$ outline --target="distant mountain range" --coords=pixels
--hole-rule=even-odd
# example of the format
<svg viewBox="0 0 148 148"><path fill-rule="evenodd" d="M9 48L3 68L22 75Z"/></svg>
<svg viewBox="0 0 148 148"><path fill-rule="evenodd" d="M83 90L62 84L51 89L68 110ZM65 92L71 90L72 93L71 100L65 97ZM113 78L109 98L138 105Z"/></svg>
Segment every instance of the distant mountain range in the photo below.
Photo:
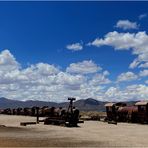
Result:
<svg viewBox="0 0 148 148"><path fill-rule="evenodd" d="M0 107L1 109L6 108L11 108L24 107L22 108L26 107L30 107L37 106L41 107L46 106L53 107L51 106L58 107L63 107L67 108L69 104L69 102L65 102L59 103L53 102L37 101L30 100L26 101L23 101L13 100L2 97L1 99L0 97ZM90 98L86 99L83 99L75 101L74 104L75 107L82 111L105 111L105 107L103 106L107 103L105 102L103 102ZM132 105L136 102L129 101L131 102L128 102L128 104Z"/></svg>

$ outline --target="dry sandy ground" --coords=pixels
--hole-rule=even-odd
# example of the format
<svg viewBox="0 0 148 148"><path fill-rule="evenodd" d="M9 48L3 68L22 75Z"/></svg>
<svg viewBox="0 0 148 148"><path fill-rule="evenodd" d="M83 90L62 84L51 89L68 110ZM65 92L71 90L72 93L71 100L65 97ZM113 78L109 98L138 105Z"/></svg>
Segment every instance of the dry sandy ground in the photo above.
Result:
<svg viewBox="0 0 148 148"><path fill-rule="evenodd" d="M35 121L34 117L12 116L4 115L0 115L0 147L29 147L27 146L34 147L70 147L148 147L148 125L143 125L123 123L119 123L118 125L110 124L102 122L92 121L87 121L83 124L80 124L80 127L74 128L68 128L59 126L49 125L43 125L43 123L41 123L36 125L20 126L20 122L25 121ZM1 126L4 125L6 126Z"/></svg>

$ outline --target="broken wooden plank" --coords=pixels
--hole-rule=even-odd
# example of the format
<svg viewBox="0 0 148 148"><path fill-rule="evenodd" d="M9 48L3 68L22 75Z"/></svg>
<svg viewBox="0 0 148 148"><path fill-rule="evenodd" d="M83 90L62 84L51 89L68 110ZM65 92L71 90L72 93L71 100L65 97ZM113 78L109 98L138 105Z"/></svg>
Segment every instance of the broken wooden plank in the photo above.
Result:
<svg viewBox="0 0 148 148"><path fill-rule="evenodd" d="M23 126L29 125L32 124L36 124L36 122L21 122L20 125Z"/></svg>

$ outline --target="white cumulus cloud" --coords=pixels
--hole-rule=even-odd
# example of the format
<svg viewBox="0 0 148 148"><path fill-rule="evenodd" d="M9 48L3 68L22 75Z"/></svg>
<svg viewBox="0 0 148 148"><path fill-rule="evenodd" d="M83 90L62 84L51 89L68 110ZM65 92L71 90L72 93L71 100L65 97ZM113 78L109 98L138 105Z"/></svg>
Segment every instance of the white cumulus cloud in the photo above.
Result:
<svg viewBox="0 0 148 148"><path fill-rule="evenodd" d="M79 51L83 49L83 47L82 43L72 43L74 44L70 44L65 47L69 50L75 51Z"/></svg>
<svg viewBox="0 0 148 148"><path fill-rule="evenodd" d="M143 64L141 64L137 67L142 68L148 68L148 62L147 62Z"/></svg>
<svg viewBox="0 0 148 148"><path fill-rule="evenodd" d="M148 70L146 69L141 71L140 71L139 75L142 77L144 77L148 76Z"/></svg>
<svg viewBox="0 0 148 148"><path fill-rule="evenodd" d="M70 64L70 66L65 70L61 70L56 66L45 63L40 62L27 67L28 68L22 68L20 63L17 62L15 58L10 52L9 50L5 50L0 53L0 59L1 63L0 68L0 96L12 99L23 100L35 100L54 101L58 102L67 100L67 97L72 96L70 97L75 97L78 99L84 99L90 97L97 99L101 101L118 101L133 100L148 99L148 90L147 81L145 81L145 85L143 84L126 86L125 88L115 87L112 82L109 78L110 74L107 70L103 70L100 66L96 64L92 61L84 61ZM119 82L126 81L136 80L138 76L132 72L123 73L117 77ZM146 69L139 73L139 77L146 77L148 73L147 73Z"/></svg>
<svg viewBox="0 0 148 148"><path fill-rule="evenodd" d="M70 73L83 74L95 73L103 69L98 65L96 64L91 60L88 61L86 60L81 62L69 64L71 65L68 67L67 67L66 71Z"/></svg>
<svg viewBox="0 0 148 148"><path fill-rule="evenodd" d="M134 101L139 100L147 100L148 96L148 86L143 84L138 84L140 85L132 85L125 87L127 88L122 89L118 87L112 87L108 88L108 89L105 93L104 97L109 98L110 98L110 101L123 101L136 100Z"/></svg>
<svg viewBox="0 0 148 148"><path fill-rule="evenodd" d="M132 72L127 72L125 73L121 73L117 78L117 82L128 81L136 80L138 77L137 75Z"/></svg>
<svg viewBox="0 0 148 148"><path fill-rule="evenodd" d="M124 30L133 29L138 29L138 26L136 22L132 22L128 20L119 20L116 25L117 28L120 28Z"/></svg>
<svg viewBox="0 0 148 148"><path fill-rule="evenodd" d="M96 74L90 81L89 83L95 86L97 86L101 84L108 84L112 82L103 74Z"/></svg>
<svg viewBox="0 0 148 148"><path fill-rule="evenodd" d="M136 67L140 64L143 63L144 65L147 61L148 63L148 34L147 36L146 32L130 33L129 32L125 33L120 33L116 31L114 31L106 34L104 38L97 38L92 42L88 44L91 45L99 47L104 45L111 46L115 48L115 50L132 50L132 54L137 55L137 58L131 63L129 67L131 68L135 68Z"/></svg>
<svg viewBox="0 0 148 148"><path fill-rule="evenodd" d="M145 13L140 15L139 15L138 19L139 17L139 21L140 20L147 17L147 14Z"/></svg>
<svg viewBox="0 0 148 148"><path fill-rule="evenodd" d="M15 59L13 55L11 54L9 50L3 50L0 54L0 69L4 71L7 70L8 71L9 69L9 71L13 70L18 69L20 65L19 64Z"/></svg>
<svg viewBox="0 0 148 148"><path fill-rule="evenodd" d="M75 66L71 65L65 70L60 70L59 67L45 63L40 62L40 63L33 64L23 69L20 64L16 61L15 57L11 54L9 50L5 50L0 53L0 97L4 97L12 99L21 100L35 100L54 101L58 102L67 100L67 97L72 96L70 97L75 97L79 99L91 97L98 99L103 99L102 96L103 90L105 86L102 85L109 85L110 81L108 77L109 73L107 70L101 71L102 68L100 67L92 61L86 61L75 63L71 63ZM91 73L92 76L86 76ZM99 74L95 73L99 72Z"/></svg>

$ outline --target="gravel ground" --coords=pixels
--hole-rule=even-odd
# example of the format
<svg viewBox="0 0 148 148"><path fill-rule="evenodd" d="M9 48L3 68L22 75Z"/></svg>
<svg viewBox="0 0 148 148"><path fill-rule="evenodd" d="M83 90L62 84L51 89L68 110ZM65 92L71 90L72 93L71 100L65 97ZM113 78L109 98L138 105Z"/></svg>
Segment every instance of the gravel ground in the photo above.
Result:
<svg viewBox="0 0 148 148"><path fill-rule="evenodd" d="M32 117L17 116L1 115L0 116L0 147L148 147L148 125L133 124L123 123L118 123L117 125L105 123L106 122L92 121L85 121L85 123L84 124L80 124L80 127L74 128L69 128L60 126L48 125L43 125L43 123L37 124L36 125L20 126L20 122L31 121L36 121L36 118Z"/></svg>

